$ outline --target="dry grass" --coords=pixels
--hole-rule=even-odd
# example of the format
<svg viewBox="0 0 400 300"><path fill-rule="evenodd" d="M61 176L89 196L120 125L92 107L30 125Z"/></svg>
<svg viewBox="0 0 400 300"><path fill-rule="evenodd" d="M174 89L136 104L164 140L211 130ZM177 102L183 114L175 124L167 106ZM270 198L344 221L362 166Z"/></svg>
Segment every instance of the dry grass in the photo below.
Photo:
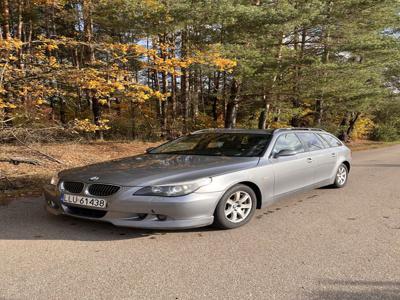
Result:
<svg viewBox="0 0 400 300"><path fill-rule="evenodd" d="M37 144L30 145L30 147L50 155L64 163L58 164L31 150L23 146L0 145L0 160L12 157L17 158L33 159L39 161L41 165L35 165L23 164L15 165L4 162L0 162L0 178L7 177L0 180L0 204L5 204L18 197L37 196L41 195L41 187L50 180L51 176L60 170L128 156L144 153L146 148L158 145L160 143L130 142L95 142L86 144L78 143ZM394 144L395 143L389 143L366 141L357 141L349 144L350 148L355 151L382 147Z"/></svg>

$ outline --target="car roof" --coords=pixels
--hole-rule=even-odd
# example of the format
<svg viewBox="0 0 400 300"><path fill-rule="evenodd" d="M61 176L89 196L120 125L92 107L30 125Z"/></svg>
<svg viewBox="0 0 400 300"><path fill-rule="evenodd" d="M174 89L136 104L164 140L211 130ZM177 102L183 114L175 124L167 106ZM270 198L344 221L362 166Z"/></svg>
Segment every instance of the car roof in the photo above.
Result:
<svg viewBox="0 0 400 300"><path fill-rule="evenodd" d="M316 128L288 128L266 129L246 129L236 128L232 129L228 128L208 128L210 129L205 129L196 131L191 134L210 133L237 133L258 134L269 134L269 135L283 132L294 131L296 132L301 131L314 131L327 133L322 129Z"/></svg>

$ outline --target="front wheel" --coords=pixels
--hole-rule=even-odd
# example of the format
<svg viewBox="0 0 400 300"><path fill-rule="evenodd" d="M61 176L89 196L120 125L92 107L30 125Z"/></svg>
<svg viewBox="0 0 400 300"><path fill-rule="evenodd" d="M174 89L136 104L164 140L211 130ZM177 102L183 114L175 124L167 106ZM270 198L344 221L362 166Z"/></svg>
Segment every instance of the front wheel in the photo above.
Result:
<svg viewBox="0 0 400 300"><path fill-rule="evenodd" d="M256 196L253 190L249 187L245 185L238 184L227 191L223 196L219 202L216 209L214 217L215 218L214 225L220 228L225 229L231 229L236 228L242 226L251 220L255 212L256 206Z"/></svg>
<svg viewBox="0 0 400 300"><path fill-rule="evenodd" d="M345 164L341 164L338 169L336 174L335 181L333 185L333 186L337 188L341 188L345 186L347 182L348 178L348 169L346 165Z"/></svg>

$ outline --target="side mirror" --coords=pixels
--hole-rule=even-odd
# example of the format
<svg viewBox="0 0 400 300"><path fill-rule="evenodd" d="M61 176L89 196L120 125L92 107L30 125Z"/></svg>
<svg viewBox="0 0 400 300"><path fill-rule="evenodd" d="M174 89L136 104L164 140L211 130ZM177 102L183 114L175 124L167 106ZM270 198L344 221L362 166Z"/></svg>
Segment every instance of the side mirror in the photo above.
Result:
<svg viewBox="0 0 400 300"><path fill-rule="evenodd" d="M150 147L146 149L146 153L150 153L151 151L155 149L155 147Z"/></svg>
<svg viewBox="0 0 400 300"><path fill-rule="evenodd" d="M298 152L294 150L286 149L284 149L280 151L279 152L274 154L274 158L282 157L293 156L297 154Z"/></svg>

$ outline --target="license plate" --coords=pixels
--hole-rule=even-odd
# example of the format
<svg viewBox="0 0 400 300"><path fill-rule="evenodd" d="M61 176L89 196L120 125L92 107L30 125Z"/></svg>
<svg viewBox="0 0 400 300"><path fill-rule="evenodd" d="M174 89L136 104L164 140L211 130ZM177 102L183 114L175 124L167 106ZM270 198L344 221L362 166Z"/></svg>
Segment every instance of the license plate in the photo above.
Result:
<svg viewBox="0 0 400 300"><path fill-rule="evenodd" d="M82 196L63 194L61 197L61 201L65 203L72 204L80 205L83 206L99 208L106 208L107 206L107 201L104 199L94 198Z"/></svg>

